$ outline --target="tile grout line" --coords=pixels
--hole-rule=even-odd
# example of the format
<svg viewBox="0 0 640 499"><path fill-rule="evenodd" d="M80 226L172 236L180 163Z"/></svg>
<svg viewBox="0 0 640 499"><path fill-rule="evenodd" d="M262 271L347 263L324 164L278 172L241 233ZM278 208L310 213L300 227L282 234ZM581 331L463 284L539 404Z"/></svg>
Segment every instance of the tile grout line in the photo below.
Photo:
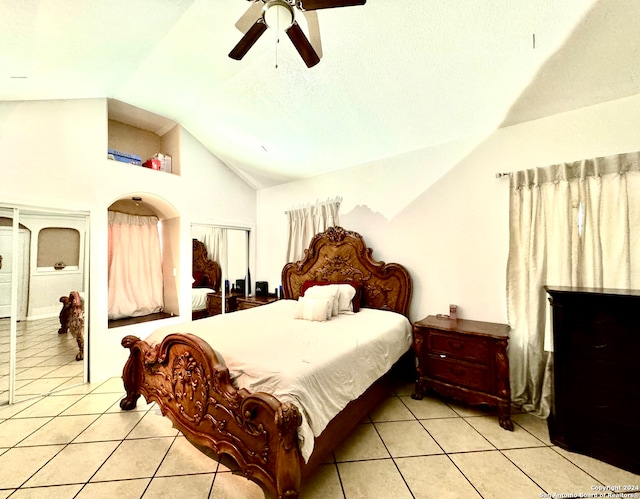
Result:
<svg viewBox="0 0 640 499"><path fill-rule="evenodd" d="M70 445L79 445L72 442L77 436L69 442L63 444L60 450L58 451L16 488L11 494L11 495L22 488L27 489L34 488L32 487L24 487L24 485L46 466ZM18 444L28 438L36 432L58 417L65 417L59 413L57 416L49 417L49 421L41 426L37 429L30 433L11 447L8 449L13 449L17 448ZM85 398L90 395L103 384L99 385L93 390L87 393L81 395L79 399L75 402L62 411L63 412L67 410L72 407ZM96 419L91 423L87 427L87 428L101 416L107 413L107 412L113 405L113 404L101 413L97 413L87 414L88 415L97 415ZM51 396L51 394L46 394L48 395L42 396L42 401L43 400ZM82 485L81 490L82 490L88 481ZM122 441L116 446L116 450L122 442ZM32 419L30 418L15 418L18 419ZM36 446L24 446L27 447L38 447ZM53 445L60 445L62 444L50 444ZM32 404L27 407L30 407L35 404ZM74 485L72 484L64 484L67 485ZM87 430L85 428L83 431ZM15 414L18 415L19 413Z"/></svg>
<svg viewBox="0 0 640 499"><path fill-rule="evenodd" d="M381 434L380 434L375 422L371 419L371 423L378 437L381 441L391 460L407 489L413 498L415 499L415 495L411 489L405 477L402 473L388 447ZM414 418L415 421L415 416L406 405L398 395L394 392L395 396L405 408L407 408ZM410 419L406 421L411 421Z"/></svg>
<svg viewBox="0 0 640 499"><path fill-rule="evenodd" d="M438 445L441 449L447 458L460 473L469 484L478 494L479 498L485 498L469 478L456 464L447 452L442 447L419 419L418 420L425 430L430 436ZM464 420L464 418L452 407L444 401L442 402L453 411L457 416L459 418ZM467 424L471 425L467 421ZM489 442L491 446L492 444Z"/></svg>

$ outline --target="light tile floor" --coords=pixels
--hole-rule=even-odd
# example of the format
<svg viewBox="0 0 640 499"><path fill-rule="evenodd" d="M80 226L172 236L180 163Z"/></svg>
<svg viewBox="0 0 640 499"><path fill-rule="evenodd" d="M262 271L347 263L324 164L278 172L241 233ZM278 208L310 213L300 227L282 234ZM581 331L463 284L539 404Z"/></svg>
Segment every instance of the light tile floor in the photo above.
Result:
<svg viewBox="0 0 640 499"><path fill-rule="evenodd" d="M16 402L82 383L84 370L84 362L75 360L78 349L75 339L68 333L60 336L57 332L60 326L59 319L56 317L44 319L17 322L16 341L16 373L15 396ZM8 318L1 318L0 323L0 403L8 402L9 378L9 333L10 323Z"/></svg>
<svg viewBox="0 0 640 499"><path fill-rule="evenodd" d="M550 444L545 422L526 414L514 414L515 432L508 432L499 427L496 415L431 396L419 401L410 398L411 384L400 384L386 401L366 418L334 453L330 462L321 466L303 490L303 498L339 498L538 498L554 494L594 494L593 486L640 485L640 477L591 458L562 450ZM121 379L114 378L102 383L82 385L43 397L0 408L0 498L155 498L166 497L263 499L267 497L258 485L233 472L233 464L227 459L213 460L194 448L160 415L155 405L146 405L141 398L135 411L123 413L118 404L123 394Z"/></svg>

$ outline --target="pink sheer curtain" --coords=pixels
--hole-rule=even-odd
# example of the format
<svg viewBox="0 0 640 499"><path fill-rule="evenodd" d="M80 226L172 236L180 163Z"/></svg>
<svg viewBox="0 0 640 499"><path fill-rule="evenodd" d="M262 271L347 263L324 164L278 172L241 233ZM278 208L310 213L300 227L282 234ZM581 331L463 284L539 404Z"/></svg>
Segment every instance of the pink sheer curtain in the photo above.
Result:
<svg viewBox="0 0 640 499"><path fill-rule="evenodd" d="M158 312L163 309L163 282L161 252L157 216L139 216L109 211L108 256L108 316L110 320L128 317L137 317Z"/></svg>

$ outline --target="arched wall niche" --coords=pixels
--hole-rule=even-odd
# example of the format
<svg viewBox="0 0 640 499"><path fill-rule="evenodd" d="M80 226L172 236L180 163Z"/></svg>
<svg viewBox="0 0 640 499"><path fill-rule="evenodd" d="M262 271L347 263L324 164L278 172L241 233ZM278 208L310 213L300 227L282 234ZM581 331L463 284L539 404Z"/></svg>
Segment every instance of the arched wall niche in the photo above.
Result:
<svg viewBox="0 0 640 499"><path fill-rule="evenodd" d="M132 192L119 197L110 205L109 210L117 208L121 211L132 214L139 214L143 213L156 215L161 220L170 219L179 217L179 213L175 206L165 199L155 194L144 192ZM124 210L133 210L131 211L122 211Z"/></svg>
<svg viewBox="0 0 640 499"><path fill-rule="evenodd" d="M162 255L163 290L164 306L163 313L158 315L158 319L180 315L179 298L179 283L177 270L180 265L180 214L173 204L158 195L146 192L134 192L125 194L113 201L108 210L142 216L156 215L159 220L159 232ZM131 323L131 321L110 321L109 327ZM140 321L150 319L146 318L136 318Z"/></svg>

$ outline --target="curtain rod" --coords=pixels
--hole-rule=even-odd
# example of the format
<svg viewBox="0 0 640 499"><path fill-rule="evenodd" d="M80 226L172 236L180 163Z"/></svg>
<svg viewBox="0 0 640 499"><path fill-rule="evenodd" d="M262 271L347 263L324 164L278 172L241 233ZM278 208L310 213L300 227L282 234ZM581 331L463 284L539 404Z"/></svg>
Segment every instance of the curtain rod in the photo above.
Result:
<svg viewBox="0 0 640 499"><path fill-rule="evenodd" d="M192 223L190 227L207 228L215 228L235 230L243 230L249 232L251 231L251 228L247 226L241 226L220 224Z"/></svg>
<svg viewBox="0 0 640 499"><path fill-rule="evenodd" d="M507 178L510 174L511 173L499 172L495 174L495 177L499 179L500 178L507 176Z"/></svg>
<svg viewBox="0 0 640 499"><path fill-rule="evenodd" d="M326 201L319 201L315 203L307 203L306 205L302 205L296 208L292 208L291 210L285 210L283 214L287 215L292 211L296 211L294 210L300 209L328 204L335 204L339 207L342 201L342 197L337 197L333 200L329 199Z"/></svg>

